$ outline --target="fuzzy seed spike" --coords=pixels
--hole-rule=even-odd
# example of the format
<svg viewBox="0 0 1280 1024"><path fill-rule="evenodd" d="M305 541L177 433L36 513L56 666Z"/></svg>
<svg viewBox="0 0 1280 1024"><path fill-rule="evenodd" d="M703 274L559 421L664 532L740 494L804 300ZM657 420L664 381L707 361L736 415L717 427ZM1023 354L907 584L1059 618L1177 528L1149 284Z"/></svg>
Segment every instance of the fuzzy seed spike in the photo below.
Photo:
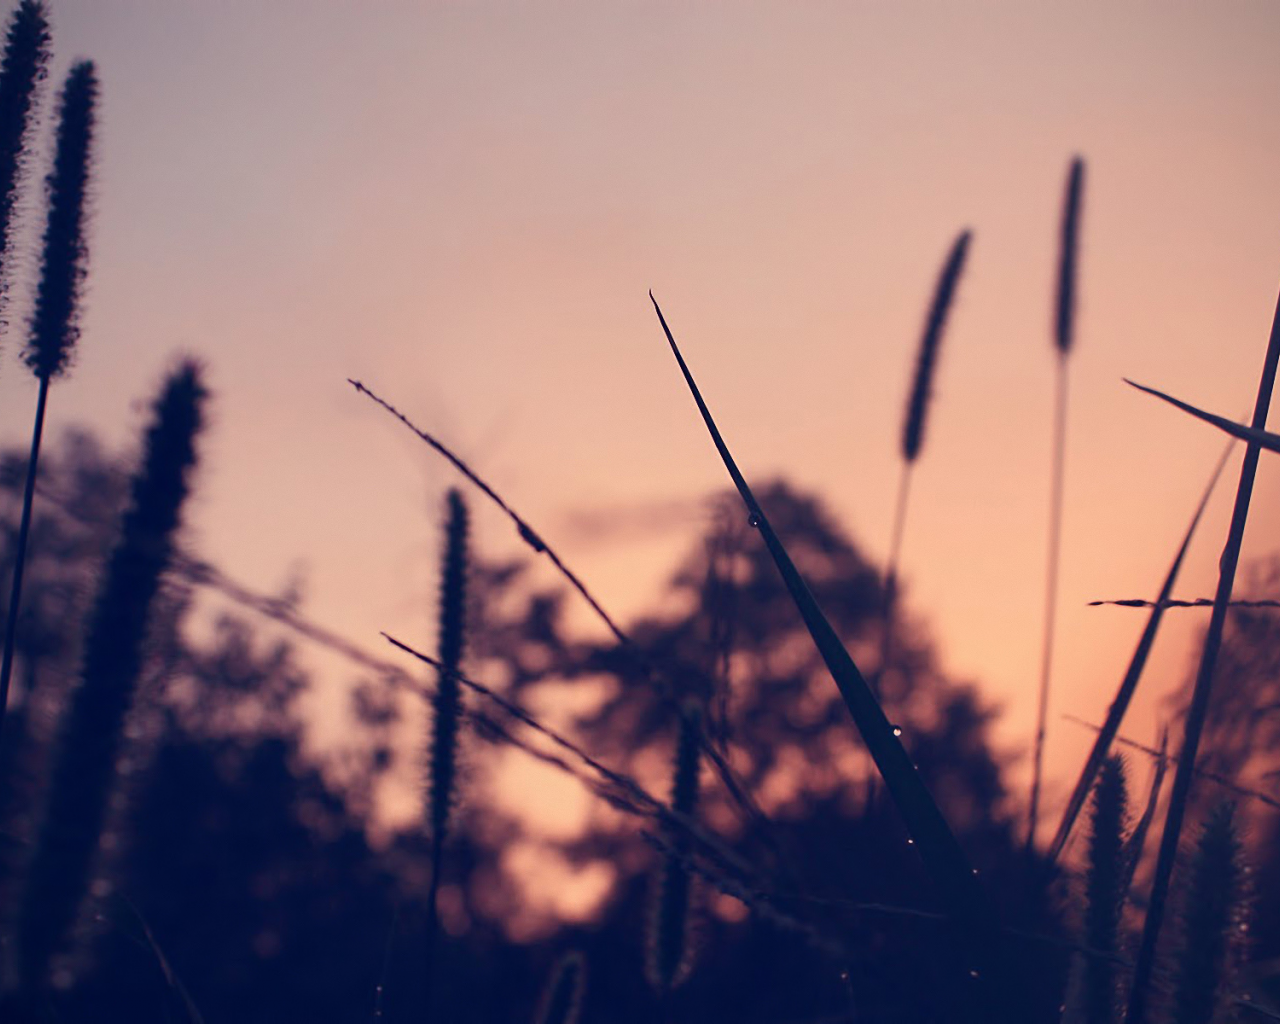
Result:
<svg viewBox="0 0 1280 1024"><path fill-rule="evenodd" d="M64 373L79 334L78 305L87 271L87 244L85 236L86 204L90 172L98 84L93 62L86 61L76 64L69 73L61 97L54 166L47 179L48 207L41 273L31 325L31 336L23 358L38 378L47 380Z"/></svg>
<svg viewBox="0 0 1280 1024"><path fill-rule="evenodd" d="M62 949L89 890L98 844L106 819L123 729L141 664L150 607L173 548L173 538L189 488L189 478L196 461L195 441L202 425L206 393L196 364L186 361L168 379L153 409L153 420L145 436L143 462L132 483L130 504L122 522L120 537L110 557L87 626L80 680L62 722L61 738L50 778L45 816L19 908L18 949L21 980L27 989L39 992L47 983L51 960Z"/></svg>
<svg viewBox="0 0 1280 1024"><path fill-rule="evenodd" d="M909 463L916 459L922 447L926 415L932 391L931 386L941 340L954 297L956 286L963 269L972 232L965 230L956 239L938 280L918 353L915 375L907 406L902 445L903 458Z"/></svg>
<svg viewBox="0 0 1280 1024"><path fill-rule="evenodd" d="M44 77L49 54L50 33L44 4L35 0L23 0L11 16L0 66L0 259L7 255L11 240L12 219L20 186L37 86ZM8 262L6 258L0 266L0 297L7 289L7 276L2 268Z"/></svg>
<svg viewBox="0 0 1280 1024"><path fill-rule="evenodd" d="M1239 942L1241 918L1244 911L1244 876L1241 858L1242 847L1234 817L1234 804L1219 804L1205 825L1196 848L1187 885L1181 944L1178 952L1171 1024L1211 1024L1222 1007Z"/></svg>
<svg viewBox="0 0 1280 1024"><path fill-rule="evenodd" d="M665 859L652 911L646 965L646 978L657 993L665 995L684 981L692 969L691 918L692 880L687 862L691 845L688 834L682 829L669 835L670 849ZM685 820L692 819L697 807L701 741L701 713L696 705L687 702L681 710L673 776L671 803L673 810Z"/></svg>
<svg viewBox="0 0 1280 1024"><path fill-rule="evenodd" d="M1122 904L1123 844L1127 813L1127 791L1124 762L1117 756L1110 756L1104 763L1094 791L1086 884L1085 946L1103 953L1116 952ZM1087 1024L1114 1024L1117 1010L1117 994L1114 964L1104 957L1089 957L1085 967L1085 1003Z"/></svg>
<svg viewBox="0 0 1280 1024"><path fill-rule="evenodd" d="M1068 354L1074 342L1074 320L1079 237L1085 165L1081 157L1075 157L1072 162L1067 181L1062 216L1055 326L1055 339L1058 350L1063 356Z"/></svg>
<svg viewBox="0 0 1280 1024"><path fill-rule="evenodd" d="M448 492L445 549L442 575L438 648L440 666L434 701L428 784L429 790L428 821L435 845L442 844L445 838L456 783L456 748L461 704L458 680L464 644L466 570L467 509L459 491L452 489Z"/></svg>

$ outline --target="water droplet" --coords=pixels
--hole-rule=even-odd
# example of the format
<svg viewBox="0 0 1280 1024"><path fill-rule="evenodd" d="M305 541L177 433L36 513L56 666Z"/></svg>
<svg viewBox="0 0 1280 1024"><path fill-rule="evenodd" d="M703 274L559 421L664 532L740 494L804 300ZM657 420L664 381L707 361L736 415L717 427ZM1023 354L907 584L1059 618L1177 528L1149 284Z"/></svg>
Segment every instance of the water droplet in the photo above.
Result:
<svg viewBox="0 0 1280 1024"><path fill-rule="evenodd" d="M898 737L902 736L903 731L900 725L894 724L892 727L893 736Z"/></svg>
<svg viewBox="0 0 1280 1024"><path fill-rule="evenodd" d="M979 978L979 972L975 969L971 969L969 972L969 976L972 978Z"/></svg>
<svg viewBox="0 0 1280 1024"><path fill-rule="evenodd" d="M756 512L753 511L749 513L748 520L749 525L753 528L758 528L761 522L761 516Z"/></svg>
<svg viewBox="0 0 1280 1024"><path fill-rule="evenodd" d="M907 844L910 845L914 845L914 839L910 838L907 839Z"/></svg>

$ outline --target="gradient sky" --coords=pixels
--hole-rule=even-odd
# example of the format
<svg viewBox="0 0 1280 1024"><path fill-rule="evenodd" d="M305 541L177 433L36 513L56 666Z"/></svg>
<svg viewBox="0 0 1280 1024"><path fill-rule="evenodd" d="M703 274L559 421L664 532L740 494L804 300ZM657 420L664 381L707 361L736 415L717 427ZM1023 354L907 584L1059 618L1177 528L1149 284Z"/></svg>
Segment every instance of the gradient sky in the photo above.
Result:
<svg viewBox="0 0 1280 1024"><path fill-rule="evenodd" d="M944 348L902 556L910 606L935 637L945 667L1004 705L1000 743L1025 750L1034 720L1043 599L1053 370L1050 324L1062 184L1072 154L1087 158L1077 347L1073 356L1059 632L1050 723L1048 807L1057 808L1091 738L1059 714L1100 719L1143 624L1143 612L1084 607L1091 598L1154 596L1223 441L1215 432L1120 383L1126 375L1231 417L1251 408L1280 277L1280 7L1274 3L451 3L315 0L52 0L56 86L74 57L98 62L102 93L89 285L76 368L51 394L48 431L85 423L116 444L133 444L161 374L179 351L203 356L216 397L188 533L194 547L246 585L272 591L304 565L308 614L380 653L379 629L430 644L442 489L458 482L450 469L344 382L357 377L454 446L536 525L622 620L653 605L674 562L706 522L697 500L728 483L665 345L645 292L653 288L748 479L781 475L820 492L873 559L885 557L897 477L902 408L927 300L947 248L964 226L975 234ZM1150 741L1157 698L1184 678L1203 612L1172 612L1128 733ZM1240 461L1233 460L1184 572L1183 596L1211 595ZM15 358L22 338L13 327L0 366L0 430L9 444L24 443L37 388ZM1245 559L1272 553L1280 503L1280 460L1263 458ZM475 500L478 546L490 556L522 551L504 517ZM345 707L343 671L322 692L333 723ZM17 286L11 321L24 323L28 289ZM616 530L584 527L621 509Z"/></svg>

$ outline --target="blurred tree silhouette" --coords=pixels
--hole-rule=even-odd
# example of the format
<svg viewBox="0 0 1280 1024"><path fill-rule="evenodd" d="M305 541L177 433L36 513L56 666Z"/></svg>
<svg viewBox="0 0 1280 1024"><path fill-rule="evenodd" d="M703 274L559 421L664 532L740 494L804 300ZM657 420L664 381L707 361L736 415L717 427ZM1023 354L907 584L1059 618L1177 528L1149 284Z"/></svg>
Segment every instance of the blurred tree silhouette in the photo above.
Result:
<svg viewBox="0 0 1280 1024"><path fill-rule="evenodd" d="M629 630L647 659L570 633L564 594L528 586L521 565L477 562L472 571L476 653L468 673L528 707L542 710L587 752L666 798L681 700L701 707L707 748L728 764L747 799L733 799L704 757L698 821L727 848L719 861L694 848L696 969L666 1002L669 1020L795 1021L953 1019L952 940L894 810L864 784L870 767L852 724L771 564L744 518L718 501L706 536L679 566L661 609ZM400 719L412 713L404 690L375 674L352 688L352 747L327 760L309 752L299 705L309 678L274 623L227 613L196 630L194 582L171 579L155 621L108 864L113 886L104 920L86 932L85 954L61 1007L65 1021L185 1019L288 1020L417 1019L430 844L417 830L371 840L368 824L382 780L405 762ZM653 1021L659 1004L644 982L644 925L661 856L662 827L599 802L582 833L566 839L532 835L537 818L502 810L487 770L509 732L542 749L519 724L494 711L492 721L471 718L467 757L475 773L441 892L440 998L450 1021L532 1020L540 991L560 953L578 947L588 954L583 1021ZM5 786L3 908L19 880L23 838L31 834L50 723L78 657L78 629L94 576L114 530L125 477L88 436L70 434L41 470L45 501L33 535L14 712L5 779L21 767L27 786ZM906 617L897 624L893 662L881 676L886 709L967 850L1013 926L1044 936L1062 935L1054 899L1024 860L1003 776L1006 761L987 739L994 713L971 686L946 677L919 624ZM813 497L776 482L758 495L827 614L859 660L871 667L879 649L883 603L880 576ZM537 917L527 898L540 879L522 876L512 851L532 845L567 864L571 876L613 878L607 897L589 919L567 925ZM1025 940L1015 951L1043 1002L1037 1019L1056 1020L1066 955L1049 941ZM22 476L19 456L0 457L0 511L12 537ZM287 595L273 606L297 614Z"/></svg>

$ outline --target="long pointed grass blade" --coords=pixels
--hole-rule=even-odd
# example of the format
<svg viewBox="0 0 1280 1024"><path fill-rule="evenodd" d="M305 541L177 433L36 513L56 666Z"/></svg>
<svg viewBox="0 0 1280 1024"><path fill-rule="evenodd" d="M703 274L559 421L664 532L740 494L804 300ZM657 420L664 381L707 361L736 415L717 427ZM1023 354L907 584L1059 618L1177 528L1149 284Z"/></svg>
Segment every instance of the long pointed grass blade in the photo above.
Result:
<svg viewBox="0 0 1280 1024"><path fill-rule="evenodd" d="M1104 723L1087 758L1067 805L1057 831L1046 855L1049 865L1056 862L1105 760L1112 742L1118 731L1141 676L1190 543L1232 448L1232 442L1220 457L1166 577L1128 667L1109 709Z"/></svg>
<svg viewBox="0 0 1280 1024"><path fill-rule="evenodd" d="M1220 561L1219 583L1185 726L1185 732L1153 878L1151 896L1136 962L1126 1021L1130 1024L1143 1024L1146 1018L1150 982L1182 825L1191 786L1201 732L1206 717L1218 651L1220 647L1240 553L1261 447L1252 440L1245 451L1228 537ZM1265 426L1280 359L1280 303L1278 299L1251 423L1256 431Z"/></svg>
<svg viewBox="0 0 1280 1024"><path fill-rule="evenodd" d="M1268 450L1280 452L1280 434L1270 432L1257 425L1245 425L1206 411L1153 388L1135 382L1127 378L1123 378L1130 386L1159 398L1192 415L1215 426L1234 437Z"/></svg>
<svg viewBox="0 0 1280 1024"><path fill-rule="evenodd" d="M983 961L983 969L999 970L995 949L998 928L993 910L959 844L857 666L833 629L765 516L726 445L683 358L652 291L650 297L672 351L716 447L747 508L751 523L758 528L770 553L888 788L952 919L968 931L975 956Z"/></svg>

